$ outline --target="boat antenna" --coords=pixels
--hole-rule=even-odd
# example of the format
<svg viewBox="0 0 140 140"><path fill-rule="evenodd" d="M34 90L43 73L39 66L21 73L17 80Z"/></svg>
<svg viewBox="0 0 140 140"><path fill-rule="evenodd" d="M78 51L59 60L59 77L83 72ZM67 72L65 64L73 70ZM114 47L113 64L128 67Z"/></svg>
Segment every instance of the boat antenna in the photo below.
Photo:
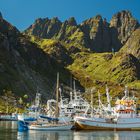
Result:
<svg viewBox="0 0 140 140"><path fill-rule="evenodd" d="M95 88L92 88L91 91L91 117L93 117L93 91L95 91Z"/></svg>

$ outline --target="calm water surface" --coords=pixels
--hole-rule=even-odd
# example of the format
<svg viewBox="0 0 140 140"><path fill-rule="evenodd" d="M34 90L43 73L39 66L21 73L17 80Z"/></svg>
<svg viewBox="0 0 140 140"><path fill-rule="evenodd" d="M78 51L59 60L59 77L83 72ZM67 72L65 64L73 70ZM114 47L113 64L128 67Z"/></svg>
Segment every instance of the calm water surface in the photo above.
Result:
<svg viewBox="0 0 140 140"><path fill-rule="evenodd" d="M17 123L15 122L4 122L0 121L0 140L140 140L140 132L138 131L129 131L131 132L125 131L120 132L108 131L50 131L52 132L44 131L37 131L19 132L17 130Z"/></svg>

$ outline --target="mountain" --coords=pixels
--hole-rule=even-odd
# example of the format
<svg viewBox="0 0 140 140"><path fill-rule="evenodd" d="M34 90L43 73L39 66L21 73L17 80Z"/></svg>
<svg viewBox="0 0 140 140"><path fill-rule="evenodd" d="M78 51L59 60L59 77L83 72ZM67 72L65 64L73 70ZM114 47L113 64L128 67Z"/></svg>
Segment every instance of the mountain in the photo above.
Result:
<svg viewBox="0 0 140 140"><path fill-rule="evenodd" d="M130 11L124 11L126 10L119 12L113 16L110 22L111 32L112 38L112 42L113 46L117 48L118 51L122 46L123 46L134 31L140 26L138 22L132 15Z"/></svg>
<svg viewBox="0 0 140 140"><path fill-rule="evenodd" d="M25 33L29 35L33 35L41 38L48 39L56 39L60 41L62 41L70 45L70 47L73 46L77 48L77 47L81 50L83 50L83 48L88 48L92 51L97 52L111 52L112 48L116 51L117 51L125 44L127 40L130 36L132 32L136 30L139 26L139 25L138 21L134 18L130 12L125 10L120 12L119 12L114 15L109 24L105 18L103 19L100 14L96 16L86 20L81 23L81 24L77 25L76 21L73 17L63 22L62 22L57 18L47 19L49 18L42 19L40 18L35 21L35 23L25 30Z"/></svg>
<svg viewBox="0 0 140 140"><path fill-rule="evenodd" d="M17 96L23 96L24 94L28 94L30 98L34 97L36 93L37 89L41 92L43 97L46 99L54 97L55 95L54 91L55 91L56 76L57 72L60 72L60 80L67 88L69 84L70 86L70 80L71 75L68 70L64 67L67 64L62 60L67 59L67 63L71 63L72 59L71 58L67 53L65 48L59 42L53 43L49 47L54 47L55 51L54 52L51 48L51 54L47 53L41 49L39 45L36 43L32 43L28 37L28 36L23 35L13 26L5 20L2 18L0 18L0 90L1 94L4 89L12 90L15 94ZM56 45L60 48L56 48L55 46ZM79 85L77 82L77 86Z"/></svg>
<svg viewBox="0 0 140 140"><path fill-rule="evenodd" d="M59 22L59 20L56 16L56 18L52 18L51 20L47 18L42 19L40 18L36 20L34 24L29 27L25 32L26 33L28 32L30 35L33 34L41 38L51 38L56 35L58 31L59 31L62 24L60 20Z"/></svg>
<svg viewBox="0 0 140 140"><path fill-rule="evenodd" d="M127 84L131 87L139 88L139 79L140 81L139 73L140 65L136 52L134 53L131 52L136 44L135 43L135 38L130 36L134 33L139 29L139 23L132 15L130 11L124 10L119 12L112 16L112 18L109 23L105 17L104 19L101 15L97 15L91 18L84 21L80 24L77 24L75 19L71 18L63 22L62 22L57 18L59 22L59 27L57 30L53 30L53 36L49 37L47 36L48 34L44 32L46 27L44 23L36 24L36 21L33 25L26 29L24 33L28 35L41 38L46 41L50 40L56 40L64 46L71 57L73 61L67 65L67 69L77 78L84 87L88 87L101 85L105 86L106 82L111 85L116 86L117 83L122 84ZM43 30L38 30L38 34L34 33L36 26L40 26ZM128 50L127 47L128 41L135 44ZM43 32L44 36L40 36ZM121 91L116 91L117 93L115 95ZM69 21L72 21L71 25ZM50 21L53 19L49 19ZM49 28L50 24L47 28Z"/></svg>
<svg viewBox="0 0 140 140"><path fill-rule="evenodd" d="M122 44L126 43L126 42L133 32L134 31L139 27L139 24L137 20L133 18L131 13L128 11L123 11L119 12L113 16L110 22L110 27L116 29L117 29L118 34L118 38Z"/></svg>
<svg viewBox="0 0 140 140"><path fill-rule="evenodd" d="M140 30L138 21L135 19L129 11L122 11L115 14L111 19L110 23L100 15L91 18L84 21L80 24L77 23L74 17L72 17L62 23L57 17L51 19L47 18L42 19L42 18L37 19L34 24L29 27L22 33L15 27L8 22L0 14L0 92L4 89L12 90L16 96L23 96L24 94L28 94L30 98L34 97L36 92L37 88L41 91L44 100L56 96L52 91L54 91L56 80L56 73L60 71L60 80L64 88L65 94L70 94L66 91L69 90L72 85L70 78L72 74L76 82L77 89L83 89L83 87L87 89L92 88L93 86L100 90L100 91L105 99L105 86L107 83L110 88L110 92L113 97L121 96L125 85L128 85L132 92L139 96L140 86L140 45ZM84 93L85 97L89 99L89 95ZM97 93L93 96L97 99Z"/></svg>

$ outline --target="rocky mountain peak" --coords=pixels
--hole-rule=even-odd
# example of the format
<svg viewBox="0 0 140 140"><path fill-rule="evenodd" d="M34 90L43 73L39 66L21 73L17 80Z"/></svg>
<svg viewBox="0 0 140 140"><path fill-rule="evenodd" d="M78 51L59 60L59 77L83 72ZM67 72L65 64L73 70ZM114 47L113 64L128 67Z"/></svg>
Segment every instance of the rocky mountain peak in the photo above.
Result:
<svg viewBox="0 0 140 140"><path fill-rule="evenodd" d="M61 23L62 24L60 20L56 17L55 17L51 19L47 18L39 18L35 20L34 24L33 24L26 30L25 31L26 34L33 35L43 38L51 38L56 35L59 31L61 27Z"/></svg>
<svg viewBox="0 0 140 140"><path fill-rule="evenodd" d="M35 23L38 24L43 22L44 21L48 20L48 18L42 19L43 18L39 18L35 20Z"/></svg>
<svg viewBox="0 0 140 140"><path fill-rule="evenodd" d="M35 23L30 26L25 32L25 33L43 38L52 39L56 39L60 41L63 41L67 43L74 42L71 44L76 44L79 48L79 43L81 48L82 47L89 48L93 51L98 52L105 52L112 51L112 47L115 51L121 50L119 49L126 43L128 39L131 35L139 26L139 24L137 20L132 16L131 12L127 11L126 9L115 14L112 18L109 24L106 19L107 18L104 18L100 15L99 14L82 22L78 27L76 21L74 17L69 18L69 19L62 22L56 17L52 18L53 19L43 18L45 19L40 18L35 21Z"/></svg>
<svg viewBox="0 0 140 140"><path fill-rule="evenodd" d="M0 33L1 33L6 36L7 36L10 41L14 43L15 41L14 42L15 39L14 38L18 36L19 36L20 33L16 27L15 27L5 20L0 18Z"/></svg>
<svg viewBox="0 0 140 140"><path fill-rule="evenodd" d="M85 33L87 38L88 38L89 46L90 49L97 52L108 51L112 50L111 49L110 46L111 42L110 33L109 25L106 20L105 18L104 21L101 15L96 15L96 16L89 19L85 21L81 24L81 28L84 33Z"/></svg>
<svg viewBox="0 0 140 140"><path fill-rule="evenodd" d="M130 36L135 29L138 28L139 24L137 20L133 17L130 11L124 10L123 11L116 13L112 18L110 22L110 27L114 28L114 30L115 28L118 34L118 39L120 40L120 44L121 42L123 46L124 44Z"/></svg>
<svg viewBox="0 0 140 140"><path fill-rule="evenodd" d="M86 20L81 24L82 26L86 24L87 25L92 26L96 25L100 22L102 22L102 16L100 15L96 15L96 16Z"/></svg>
<svg viewBox="0 0 140 140"><path fill-rule="evenodd" d="M74 17L70 17L68 20L68 24L72 26L77 26L77 23Z"/></svg>
<svg viewBox="0 0 140 140"><path fill-rule="evenodd" d="M57 18L59 17L54 17L51 19L51 23L54 24L58 23L61 24L61 21Z"/></svg>
<svg viewBox="0 0 140 140"><path fill-rule="evenodd" d="M100 21L101 19L102 21L102 16L101 15L97 15L93 18Z"/></svg>

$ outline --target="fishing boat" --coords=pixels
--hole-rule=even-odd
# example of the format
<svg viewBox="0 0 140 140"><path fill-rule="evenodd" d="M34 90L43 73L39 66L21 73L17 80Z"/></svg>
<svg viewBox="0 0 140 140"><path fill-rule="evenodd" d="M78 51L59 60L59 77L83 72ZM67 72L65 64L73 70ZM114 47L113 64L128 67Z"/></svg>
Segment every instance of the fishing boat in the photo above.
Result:
<svg viewBox="0 0 140 140"><path fill-rule="evenodd" d="M60 124L61 123L45 123L47 124L43 123L44 124L40 123L42 124L38 123L35 123L28 126L29 131L30 130L45 130L52 131L50 130L57 131L62 131L71 130L73 126L72 124L66 123L68 124L64 123Z"/></svg>
<svg viewBox="0 0 140 140"><path fill-rule="evenodd" d="M17 121L17 114L15 113L11 113L13 114L0 114L0 121Z"/></svg>
<svg viewBox="0 0 140 140"><path fill-rule="evenodd" d="M67 130L71 130L73 126L74 125L70 122L60 122L59 119L59 105L58 107L59 101L59 72L57 75L57 79L56 94L56 103L55 118L50 117L46 116L39 115L39 118L43 118L43 120L38 119L35 121L29 123L26 121L25 121L21 118L19 118L19 125L20 131L23 126L23 130L47 130L45 131L49 130L47 131L55 130L59 131L64 130L62 131Z"/></svg>
<svg viewBox="0 0 140 140"><path fill-rule="evenodd" d="M66 98L62 96L62 91L60 87L59 90L60 100L58 104L59 110L59 117L58 115L59 122L72 122L75 115L80 115L80 116L84 115L85 112L89 109L90 105L85 99L83 99L81 95L82 95L81 92L76 90L75 82L74 80L73 85L74 89L70 92L70 98ZM56 107L56 105L57 101L53 99L51 99L47 101L47 105L46 112L48 117L55 117Z"/></svg>
<svg viewBox="0 0 140 140"><path fill-rule="evenodd" d="M70 116L79 115L83 115L86 111L87 110L89 109L90 105L86 100L81 97L81 95L80 91L76 91L75 84L75 80L74 82L74 88L73 92L70 92L70 98L69 102L66 98L61 98L60 103L60 110L61 114L60 115Z"/></svg>
<svg viewBox="0 0 140 140"><path fill-rule="evenodd" d="M37 91L34 103L27 109L25 113L21 113L20 115L20 112L17 116L18 124L18 130L21 131L28 130L27 124L28 126L29 124L34 122L37 121L38 118L40 113L40 106L41 94Z"/></svg>
<svg viewBox="0 0 140 140"><path fill-rule="evenodd" d="M140 116L137 114L136 109L136 97L131 97L127 94L129 93L126 87L125 92L125 96L121 99L117 99L116 104L115 102L115 107L109 107L111 110L111 112L105 115L104 114L100 114L97 118L96 114L91 117L84 116L84 117L79 116L75 117L75 125L77 129L81 129L96 130L140 130Z"/></svg>

